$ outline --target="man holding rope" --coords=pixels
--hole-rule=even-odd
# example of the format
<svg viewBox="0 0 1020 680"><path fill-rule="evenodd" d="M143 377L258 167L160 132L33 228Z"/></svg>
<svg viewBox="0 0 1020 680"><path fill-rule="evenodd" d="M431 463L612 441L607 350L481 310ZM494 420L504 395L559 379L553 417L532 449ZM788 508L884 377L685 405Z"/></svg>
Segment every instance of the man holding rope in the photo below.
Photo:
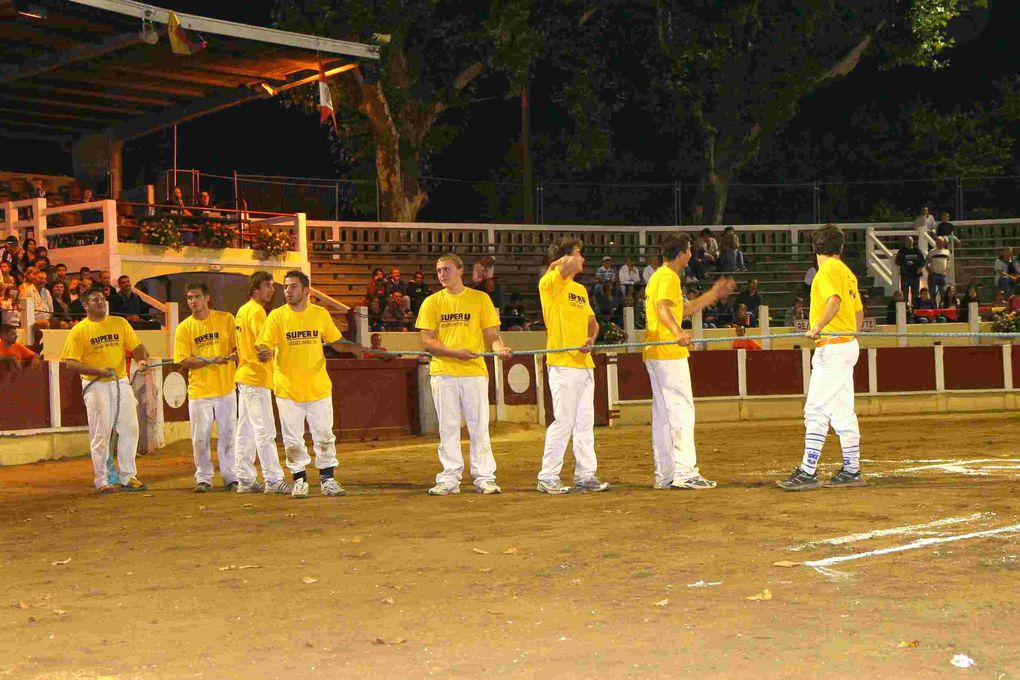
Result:
<svg viewBox="0 0 1020 680"><path fill-rule="evenodd" d="M107 304L102 288L92 288L83 295L87 317L72 328L65 342L61 360L81 375L87 416L95 487L99 493L109 493L120 489L126 491L144 491L148 487L137 479L135 462L139 433L135 396L126 375L125 353L130 352L138 370L145 370L149 354L125 318L108 316ZM117 444L118 479L108 479L107 460L111 454L110 441L114 429L119 437Z"/></svg>
<svg viewBox="0 0 1020 680"><path fill-rule="evenodd" d="M547 358L550 391L552 396L554 420L547 429L541 470L538 476L537 491L548 494L562 494L570 492L572 488L560 485L560 477L567 443L573 435L573 450L575 461L574 488L580 491L606 492L610 485L595 478L597 463L594 444L594 362L590 352L598 335L599 327L585 288L573 279L583 269L584 261L579 240L567 237L553 244L548 251L552 263L538 284L547 334L547 350L554 350ZM583 349L576 351L554 351L579 346Z"/></svg>
<svg viewBox="0 0 1020 680"><path fill-rule="evenodd" d="M211 492L214 472L211 457L212 422L217 424L217 454L225 491L234 491L238 488L234 449L234 433L237 407L234 382L236 342L234 316L229 313L211 309L209 305L210 295L205 283L198 282L186 284L186 299L192 314L177 326L174 342L174 361L189 371L188 382L189 414L193 452L196 469L196 493Z"/></svg>
<svg viewBox="0 0 1020 680"><path fill-rule="evenodd" d="M718 278L708 292L690 301L685 300L679 274L687 265L691 257L690 238L686 233L664 238L661 247L663 263L652 275L647 284L645 305L647 324L645 342L660 342L674 340L676 344L651 346L643 348L643 357L652 387L652 444L655 472L654 489L698 490L715 488L716 482L704 478L699 474L694 438L695 410L688 362L690 338L681 327L683 318L693 314L734 292L736 288L734 281L726 277Z"/></svg>
<svg viewBox="0 0 1020 680"><path fill-rule="evenodd" d="M273 380L288 467L293 474L294 484L291 494L292 498L306 498L309 490L305 468L312 461L303 437L306 421L312 438L322 495L330 497L343 496L346 492L334 477L334 471L338 464L333 429L332 383L326 370L323 344L332 344L341 340L342 336L326 309L309 301L310 279L302 271L294 270L286 273L284 280L285 305L271 311L254 346L261 362L273 361Z"/></svg>
<svg viewBox="0 0 1020 680"><path fill-rule="evenodd" d="M845 239L844 232L837 226L829 224L812 233L812 247L819 261L818 271L811 285L809 328L806 334L816 345L804 411L805 441L802 461L788 479L776 483L785 491L802 491L818 488L817 466L830 424L839 438L843 456L843 467L823 486L838 487L858 487L867 486L860 472L860 434L854 407L854 369L860 354L859 343L852 334L859 332L863 321L863 308L856 277L841 259ZM828 334L848 334L833 337Z"/></svg>
<svg viewBox="0 0 1020 680"><path fill-rule="evenodd" d="M498 494L502 491L495 481L496 467L489 436L488 372L481 354L487 344L504 359L510 358L511 350L504 345L499 334L500 318L489 296L484 292L468 288L463 284L463 263L459 256L449 253L441 256L436 264L437 276L443 289L425 299L416 320L424 348L433 356L430 362L431 388L439 422L440 442L438 452L443 469L436 477L436 485L429 490L429 495L442 496L459 493L464 464L460 441L462 414L468 427L470 468L476 490L483 494Z"/></svg>
<svg viewBox="0 0 1020 680"><path fill-rule="evenodd" d="M247 289L249 300L238 311L235 321L238 365L234 378L238 391L239 407L235 443L235 455L237 463L238 493L254 493L291 494L294 485L283 479L283 471L280 465L275 441L276 433L272 402L273 368L259 360L255 344L267 319L266 307L274 296L274 282L271 274L265 271L258 271L250 276ZM265 485L259 484L254 464L256 452L261 464Z"/></svg>

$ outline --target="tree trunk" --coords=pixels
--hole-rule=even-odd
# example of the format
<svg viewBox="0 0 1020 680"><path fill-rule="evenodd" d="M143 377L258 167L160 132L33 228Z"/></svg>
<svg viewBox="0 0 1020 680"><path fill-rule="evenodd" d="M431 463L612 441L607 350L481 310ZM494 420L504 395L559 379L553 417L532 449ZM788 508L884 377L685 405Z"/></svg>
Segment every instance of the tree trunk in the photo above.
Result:
<svg viewBox="0 0 1020 680"><path fill-rule="evenodd" d="M733 173L733 168L720 168L717 162L717 133L711 131L706 135L704 152L705 168L699 183L699 190L694 209L695 224L707 222L714 225L722 224L727 203L729 186Z"/></svg>

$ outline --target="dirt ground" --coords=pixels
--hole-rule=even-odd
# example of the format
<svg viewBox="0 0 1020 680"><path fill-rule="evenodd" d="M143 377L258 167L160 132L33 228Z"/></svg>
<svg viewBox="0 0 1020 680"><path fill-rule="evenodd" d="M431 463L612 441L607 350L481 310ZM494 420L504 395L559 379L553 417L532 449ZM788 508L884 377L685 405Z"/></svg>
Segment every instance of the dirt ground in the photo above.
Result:
<svg viewBox="0 0 1020 680"><path fill-rule="evenodd" d="M0 469L0 678L283 678L359 676L377 678L531 677L738 678L746 677L917 678L954 674L983 678L1020 678L1020 459L1016 434L1020 416L1006 415L862 420L867 489L783 493L774 486L800 459L801 429L797 422L699 426L697 437L702 473L720 483L712 492L654 491L647 427L598 429L599 475L615 485L609 493L548 497L534 492L543 431L539 428L493 427L502 496L484 497L465 484L459 496L435 498L425 495L438 466L433 439L342 444L340 477L348 497L308 499L191 492L193 469L186 441L139 461L140 477L151 485L151 494L94 495L86 458ZM860 559L815 568L803 562L859 553ZM827 475L838 467L834 435L822 456ZM869 552L924 540L937 540L918 549L873 555ZM965 672L950 663L960 653L976 662ZM768 590L772 599L747 600Z"/></svg>

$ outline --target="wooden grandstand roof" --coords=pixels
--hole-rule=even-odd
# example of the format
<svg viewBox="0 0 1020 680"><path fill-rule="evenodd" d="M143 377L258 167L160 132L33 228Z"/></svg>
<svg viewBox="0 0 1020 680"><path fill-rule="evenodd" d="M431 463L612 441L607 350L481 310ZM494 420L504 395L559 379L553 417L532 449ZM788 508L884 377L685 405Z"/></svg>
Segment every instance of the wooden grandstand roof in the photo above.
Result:
<svg viewBox="0 0 1020 680"><path fill-rule="evenodd" d="M126 0L0 0L0 113L0 136L66 141L91 133L105 133L121 141L153 132L176 123L272 94L263 84L276 91L315 80L321 57L326 70L355 65L358 60L378 58L372 46L180 14L182 26L191 33L201 33L208 43L207 48L191 56L173 55L166 32L167 10ZM154 46L141 41L142 17L146 11L160 37ZM27 8L43 9L45 18L22 15Z"/></svg>

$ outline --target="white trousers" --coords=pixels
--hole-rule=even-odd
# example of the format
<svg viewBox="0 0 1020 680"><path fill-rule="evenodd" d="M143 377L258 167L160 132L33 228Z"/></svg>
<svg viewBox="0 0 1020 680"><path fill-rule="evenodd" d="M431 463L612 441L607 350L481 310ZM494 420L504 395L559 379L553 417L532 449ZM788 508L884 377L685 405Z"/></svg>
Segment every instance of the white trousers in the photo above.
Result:
<svg viewBox="0 0 1020 680"><path fill-rule="evenodd" d="M437 485L458 486L462 477L464 466L460 435L462 415L468 429L470 472L476 485L495 480L496 465L490 443L489 430L488 376L463 376L435 375L431 378L431 388L439 425L440 442L438 453L443 469L436 477Z"/></svg>
<svg viewBox="0 0 1020 680"><path fill-rule="evenodd" d="M311 460L304 438L305 424L307 422L315 453L315 465L318 470L336 467L338 463L336 455L332 398L331 396L316 401L300 402L277 397L277 405L279 412L287 467L293 473L303 472Z"/></svg>
<svg viewBox="0 0 1020 680"><path fill-rule="evenodd" d="M660 484L666 484L674 481L681 482L699 475L694 438L695 408L688 360L684 359L650 360L645 361L652 388L652 444L655 472L655 481Z"/></svg>
<svg viewBox="0 0 1020 680"><path fill-rule="evenodd" d="M860 433L854 406L854 368L860 356L858 340L848 342L824 345L815 349L812 359L812 370L804 410L806 432L826 434L830 424L839 437L845 455L856 453L859 446Z"/></svg>
<svg viewBox="0 0 1020 680"><path fill-rule="evenodd" d="M94 483L97 488L109 483L125 483L137 474L135 461L139 436L139 427L137 417L137 401L127 378L118 381L96 382L84 394L83 399L86 407L90 444L90 450L94 472ZM118 390L120 395L120 405L116 428L118 434L117 459L119 479L107 480L107 460L110 454L109 449ZM83 380L83 390L89 382Z"/></svg>
<svg viewBox="0 0 1020 680"><path fill-rule="evenodd" d="M238 394L238 417L235 440L236 477L240 483L248 485L258 480L254 462L257 453L266 483L275 483L283 480L283 471L279 461L275 440L276 436L275 421L272 405L272 391L268 388L244 384L237 384Z"/></svg>
<svg viewBox="0 0 1020 680"><path fill-rule="evenodd" d="M228 394L212 398L189 399L189 413L194 459L196 468L195 477L197 482L213 483L214 470L211 458L211 443L213 422L217 424L217 454L220 473L225 485L237 481L234 445L234 433L236 420L237 404L235 392L231 391Z"/></svg>
<svg viewBox="0 0 1020 680"><path fill-rule="evenodd" d="M550 366L548 371L554 419L547 429L541 470L538 476L539 481L558 483L568 442L573 435L573 452L575 460L574 482L579 482L595 476L597 465L594 443L594 369L557 366Z"/></svg>

